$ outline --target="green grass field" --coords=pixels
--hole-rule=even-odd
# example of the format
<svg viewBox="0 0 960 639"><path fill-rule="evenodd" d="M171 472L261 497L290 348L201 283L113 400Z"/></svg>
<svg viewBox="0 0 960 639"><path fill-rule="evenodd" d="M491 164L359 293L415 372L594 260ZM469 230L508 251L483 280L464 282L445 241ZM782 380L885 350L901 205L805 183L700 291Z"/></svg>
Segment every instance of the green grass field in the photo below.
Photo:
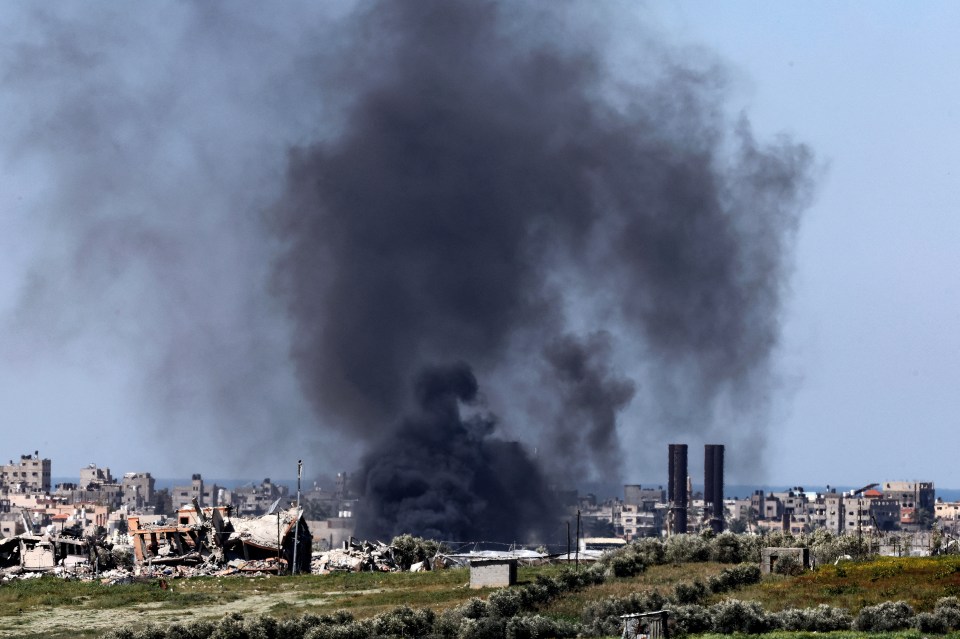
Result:
<svg viewBox="0 0 960 639"><path fill-rule="evenodd" d="M347 610L357 618L369 617L401 605L440 610L458 605L475 596L487 597L491 590L469 590L467 569L455 569L423 573L345 573L288 577L209 577L169 580L164 589L158 581L109 586L93 582L66 581L52 577L0 584L0 637L95 637L118 624L168 623L186 619L217 619L229 612L287 617ZM826 604L845 607L855 614L861 607L889 600L905 600L918 611L930 611L939 597L960 594L960 557L937 558L883 558L868 562L825 566L796 577L771 576L758 583L735 592L711 596L710 604L728 597L758 601L769 611ZM653 590L669 596L678 582L705 581L728 566L714 562L653 566L637 577L616 579L559 597L540 609L540 614L576 621L589 601ZM562 570L556 566L521 568L518 575L521 583ZM888 636L903 639L919 639L919 633L896 633ZM858 633L829 633L837 639L850 639ZM775 633L797 639L801 633Z"/></svg>

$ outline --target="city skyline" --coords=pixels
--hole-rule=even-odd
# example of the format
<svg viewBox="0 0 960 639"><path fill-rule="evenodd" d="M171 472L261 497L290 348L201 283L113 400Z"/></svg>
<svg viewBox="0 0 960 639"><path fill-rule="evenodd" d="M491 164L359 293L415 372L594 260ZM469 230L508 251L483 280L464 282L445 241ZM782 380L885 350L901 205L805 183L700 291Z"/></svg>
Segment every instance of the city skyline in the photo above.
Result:
<svg viewBox="0 0 960 639"><path fill-rule="evenodd" d="M14 38L0 56L8 90L0 106L8 125L0 137L4 170L0 208L0 314L6 327L0 340L0 418L6 426L7 458L37 450L70 474L90 463L163 477L290 477L302 457L306 475L354 470L373 440L357 438L339 414L319 419L290 353L293 328L272 273L283 240L263 230L263 214L282 201L289 154L333 135L339 98L330 94L313 36L350 13L354 3L300 3L278 10L254 4L210 15L191 4L126 13L108 4L0 7L0 22ZM644 5L610 3L595 11L571 4L584 29L576 37L608 36L610 65L623 76L647 53L636 41L648 38L682 63L713 70L724 124L746 120L761 147L787 140L812 152L812 196L785 251L787 276L774 322L779 329L764 384L760 425L721 419L672 431L641 409L642 400L657 390L643 373L617 363L609 378L622 382L615 403L617 446L625 459L622 481L667 477L661 446L673 440L691 443L691 468L698 468L701 444L726 443L731 483L786 485L827 479L849 487L870 479L930 479L945 488L960 487L951 444L960 410L960 349L957 239L960 235L960 159L952 142L960 114L960 90L948 78L960 46L950 29L960 9L949 2L861 9L853 5L679 2ZM524 421L535 407L518 400L494 406L504 437L518 437L544 458L554 442L549 427L532 434ZM505 391L540 379L519 367L503 378L478 372L479 399L502 399ZM597 348L627 358L645 349L620 350L598 338ZM571 322L590 332L590 311Z"/></svg>

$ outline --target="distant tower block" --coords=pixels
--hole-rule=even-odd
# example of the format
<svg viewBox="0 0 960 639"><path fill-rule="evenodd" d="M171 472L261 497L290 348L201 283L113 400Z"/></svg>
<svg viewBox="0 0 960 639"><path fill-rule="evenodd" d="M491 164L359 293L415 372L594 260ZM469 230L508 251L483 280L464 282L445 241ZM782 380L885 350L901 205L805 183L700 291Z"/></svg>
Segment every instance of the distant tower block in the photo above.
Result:
<svg viewBox="0 0 960 639"><path fill-rule="evenodd" d="M672 534L685 534L687 530L687 506L688 502L687 485L687 444L669 444L668 470L669 474L668 489L668 500L670 505L671 529Z"/></svg>
<svg viewBox="0 0 960 639"><path fill-rule="evenodd" d="M706 511L712 530L717 533L722 532L724 528L724 445L708 445L705 448L704 458L705 462L704 471L704 499Z"/></svg>

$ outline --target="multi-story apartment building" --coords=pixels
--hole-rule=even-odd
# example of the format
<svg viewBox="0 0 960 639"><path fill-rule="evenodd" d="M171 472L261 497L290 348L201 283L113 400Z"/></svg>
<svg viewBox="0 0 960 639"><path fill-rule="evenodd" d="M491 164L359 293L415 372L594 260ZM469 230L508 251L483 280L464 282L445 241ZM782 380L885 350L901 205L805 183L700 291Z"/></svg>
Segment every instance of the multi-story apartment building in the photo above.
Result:
<svg viewBox="0 0 960 639"><path fill-rule="evenodd" d="M221 489L215 484L205 484L200 473L192 475L191 484L187 486L177 486L172 489L172 500L175 508L188 508L192 507L192 500L196 498L201 507L216 507L220 505L219 500Z"/></svg>
<svg viewBox="0 0 960 639"><path fill-rule="evenodd" d="M8 464L0 466L0 482L10 493L49 493L51 489L51 459L41 459L37 450L33 455L22 455L17 463L12 460Z"/></svg>
<svg viewBox="0 0 960 639"><path fill-rule="evenodd" d="M99 468L94 462L80 470L79 487L83 489L91 489L106 484L115 484L109 468Z"/></svg>
<svg viewBox="0 0 960 639"><path fill-rule="evenodd" d="M904 512L910 512L908 508L914 511L910 521L900 521L904 524L919 524L932 522L935 515L935 491L933 482L903 481L889 481L882 484L882 493L884 498L896 500Z"/></svg>
<svg viewBox="0 0 960 639"><path fill-rule="evenodd" d="M155 480L149 472L129 472L124 474L121 482L123 498L122 502L129 512L138 512L155 506Z"/></svg>

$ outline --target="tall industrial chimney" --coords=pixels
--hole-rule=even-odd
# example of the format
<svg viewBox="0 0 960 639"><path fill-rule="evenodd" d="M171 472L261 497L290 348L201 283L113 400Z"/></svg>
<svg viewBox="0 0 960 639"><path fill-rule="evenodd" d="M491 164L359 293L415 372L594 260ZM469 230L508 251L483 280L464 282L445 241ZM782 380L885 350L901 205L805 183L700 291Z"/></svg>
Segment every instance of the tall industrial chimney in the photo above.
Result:
<svg viewBox="0 0 960 639"><path fill-rule="evenodd" d="M672 522L671 529L672 534L683 534L687 532L687 505L688 501L687 486L687 444L669 444L668 470L669 474L668 489L668 499L670 506L670 514Z"/></svg>
<svg viewBox="0 0 960 639"><path fill-rule="evenodd" d="M709 445L705 446L704 463L704 492L705 514L708 518L712 530L717 533L722 532L724 528L724 506L723 502L724 482L724 445Z"/></svg>

